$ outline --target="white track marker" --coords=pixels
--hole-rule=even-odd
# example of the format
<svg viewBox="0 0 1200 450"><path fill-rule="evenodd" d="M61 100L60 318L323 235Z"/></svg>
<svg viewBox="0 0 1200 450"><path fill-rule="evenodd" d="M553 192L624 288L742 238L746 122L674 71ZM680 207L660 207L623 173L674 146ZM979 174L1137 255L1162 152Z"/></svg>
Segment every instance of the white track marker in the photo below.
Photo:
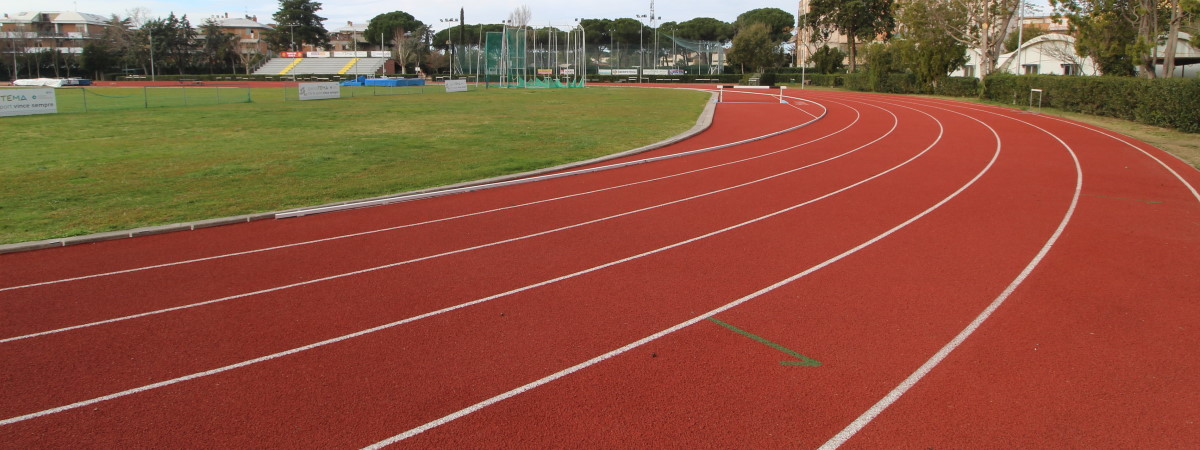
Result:
<svg viewBox="0 0 1200 450"><path fill-rule="evenodd" d="M891 391L855 420L820 447L822 449L836 449L845 443L861 430L930 372L953 351L961 345L1016 290L1040 263L1064 231L1076 208L1081 192L1083 177L1082 170L1078 159L1071 147L1054 134L1031 123L1003 115L985 111L980 111L1024 123L1047 134L1059 142L1067 150L1075 164L1076 172L1076 184L1072 201L1058 227L1038 253L998 297L993 300L979 315L929 359Z"/></svg>
<svg viewBox="0 0 1200 450"><path fill-rule="evenodd" d="M496 299L566 280L682 246L774 217L846 191L898 169L920 157L934 147L941 138L940 132L937 139L920 153L893 167L863 180L824 195L760 217L683 241L570 274L446 308L300 347L202 372L192 374L123 391L11 418L0 420L0 426L8 425L151 390L243 367L358 337L437 315L487 302ZM883 235L856 248L861 248L882 238ZM879 141L881 137L863 146ZM921 215L927 214L932 208ZM917 219L913 218L906 224ZM897 125L893 125L893 132ZM965 186L954 194L963 190Z"/></svg>

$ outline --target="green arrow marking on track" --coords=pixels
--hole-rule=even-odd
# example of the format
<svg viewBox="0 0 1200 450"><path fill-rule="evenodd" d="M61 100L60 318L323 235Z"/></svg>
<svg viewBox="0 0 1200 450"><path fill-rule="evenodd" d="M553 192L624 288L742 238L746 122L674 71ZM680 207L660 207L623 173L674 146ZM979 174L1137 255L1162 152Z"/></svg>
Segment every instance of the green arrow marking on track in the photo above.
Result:
<svg viewBox="0 0 1200 450"><path fill-rule="evenodd" d="M821 366L822 363L807 357L801 354L770 341L766 339L745 331L727 323L721 321L712 316L707 319L730 330L742 335L799 359L799 361L789 361L791 360L780 361L780 365L791 366L805 366L814 367Z"/></svg>

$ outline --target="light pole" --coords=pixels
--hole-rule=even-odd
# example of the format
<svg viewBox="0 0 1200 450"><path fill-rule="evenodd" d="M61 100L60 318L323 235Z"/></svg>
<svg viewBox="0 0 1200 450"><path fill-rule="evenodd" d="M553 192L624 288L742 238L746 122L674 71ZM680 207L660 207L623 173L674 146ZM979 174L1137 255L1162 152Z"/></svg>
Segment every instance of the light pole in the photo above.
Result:
<svg viewBox="0 0 1200 450"><path fill-rule="evenodd" d="M293 51L297 51L296 48L294 36L294 27L297 26L295 23L293 23L286 25L289 27L290 35L290 44L289 48Z"/></svg>
<svg viewBox="0 0 1200 450"><path fill-rule="evenodd" d="M155 81L155 72L154 51L153 36L152 32L148 30L147 34L148 34L150 46L149 50L150 52L151 74L151 81Z"/></svg>
<svg viewBox="0 0 1200 450"><path fill-rule="evenodd" d="M610 70L615 68L614 64L614 60L616 55L615 49L614 42L615 29L610 29L608 30L610 37L610 59L609 57L610 65ZM15 55L13 60L15 61ZM15 68L15 62L14 66Z"/></svg>
<svg viewBox="0 0 1200 450"><path fill-rule="evenodd" d="M454 50L452 42L452 32L453 25L447 25L446 31L447 35L446 44L447 45L450 58L449 75L451 79L453 79L454 69ZM444 19L439 19L440 22L445 23L452 23L459 22L459 19L455 18L448 18Z"/></svg>

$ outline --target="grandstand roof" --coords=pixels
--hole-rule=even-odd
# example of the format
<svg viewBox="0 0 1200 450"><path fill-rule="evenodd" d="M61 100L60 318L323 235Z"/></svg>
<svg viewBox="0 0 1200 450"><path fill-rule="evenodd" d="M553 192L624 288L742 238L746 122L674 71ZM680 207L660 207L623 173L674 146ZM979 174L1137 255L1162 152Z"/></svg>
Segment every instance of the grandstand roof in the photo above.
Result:
<svg viewBox="0 0 1200 450"><path fill-rule="evenodd" d="M6 15L0 22L7 23L27 23L38 22L65 23L76 24L83 23L99 25L108 25L109 18L99 15L74 11L61 12L57 11L27 11L10 15Z"/></svg>

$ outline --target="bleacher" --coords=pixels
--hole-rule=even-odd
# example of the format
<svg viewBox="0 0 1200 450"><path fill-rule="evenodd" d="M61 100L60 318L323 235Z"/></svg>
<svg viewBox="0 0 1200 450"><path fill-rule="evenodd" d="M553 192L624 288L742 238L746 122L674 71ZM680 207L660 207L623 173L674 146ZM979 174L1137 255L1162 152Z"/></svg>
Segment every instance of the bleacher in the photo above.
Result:
<svg viewBox="0 0 1200 450"><path fill-rule="evenodd" d="M358 75L369 75L374 74L382 68L387 58L281 58L271 59L253 74L258 75L347 75L351 76Z"/></svg>

